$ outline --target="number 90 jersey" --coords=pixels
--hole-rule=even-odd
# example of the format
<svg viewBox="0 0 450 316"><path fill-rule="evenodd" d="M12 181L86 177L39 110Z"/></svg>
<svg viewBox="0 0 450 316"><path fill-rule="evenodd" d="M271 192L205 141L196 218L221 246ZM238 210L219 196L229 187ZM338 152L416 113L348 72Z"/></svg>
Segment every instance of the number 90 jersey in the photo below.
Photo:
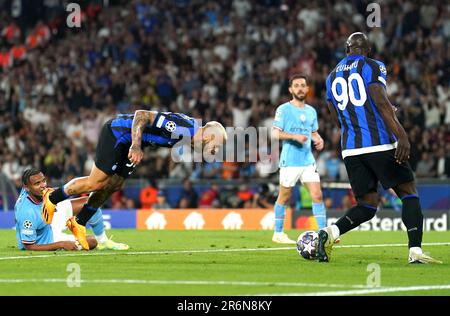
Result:
<svg viewBox="0 0 450 316"><path fill-rule="evenodd" d="M375 103L371 97L368 88L370 84L380 84L386 88L386 80L387 74L385 66L382 62L365 57L361 55L349 55L343 59L329 75L326 82L327 100L332 103L337 113L341 129L341 139L342 153L343 157L378 151L382 151L395 148L395 144L396 140L394 135L388 131Z"/></svg>

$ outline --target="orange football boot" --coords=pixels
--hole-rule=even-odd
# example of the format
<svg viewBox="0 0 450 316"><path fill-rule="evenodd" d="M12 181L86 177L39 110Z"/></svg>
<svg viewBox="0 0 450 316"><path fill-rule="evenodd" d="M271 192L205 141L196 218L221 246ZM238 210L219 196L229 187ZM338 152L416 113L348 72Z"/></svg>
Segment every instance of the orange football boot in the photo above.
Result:
<svg viewBox="0 0 450 316"><path fill-rule="evenodd" d="M74 216L67 220L66 225L75 237L78 242L79 242L83 249L88 250L89 250L89 245L86 236L86 227L77 223L75 218Z"/></svg>
<svg viewBox="0 0 450 316"><path fill-rule="evenodd" d="M50 193L54 191L54 189L52 188L46 188L43 192L43 201L41 213L42 217L46 224L51 224L53 219L54 213L56 209L56 205L51 202L49 198Z"/></svg>

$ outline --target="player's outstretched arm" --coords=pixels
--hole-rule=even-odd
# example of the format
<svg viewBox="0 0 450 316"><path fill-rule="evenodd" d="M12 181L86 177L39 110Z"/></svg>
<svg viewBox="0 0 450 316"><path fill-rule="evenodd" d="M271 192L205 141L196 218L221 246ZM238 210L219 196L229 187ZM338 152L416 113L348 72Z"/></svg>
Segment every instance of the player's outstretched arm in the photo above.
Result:
<svg viewBox="0 0 450 316"><path fill-rule="evenodd" d="M51 251L60 249L69 250L78 250L78 248L75 242L71 241L62 241L58 242L55 242L55 243L39 245L37 244L24 244L24 246L26 250L35 251Z"/></svg>
<svg viewBox="0 0 450 316"><path fill-rule="evenodd" d="M141 148L143 130L148 123L152 123L155 115L153 111L137 110L135 113L132 124L132 132L131 130L132 143L129 150L128 158L132 164L137 165L139 164L143 157L143 152Z"/></svg>
<svg viewBox="0 0 450 316"><path fill-rule="evenodd" d="M384 122L389 130L397 137L397 148L395 153L395 157L398 163L401 163L409 159L410 149L410 145L407 134L402 126L398 120L394 111L394 107L389 100L385 89L382 85L378 84L370 84L369 87L369 92L376 105L379 112L382 117Z"/></svg>

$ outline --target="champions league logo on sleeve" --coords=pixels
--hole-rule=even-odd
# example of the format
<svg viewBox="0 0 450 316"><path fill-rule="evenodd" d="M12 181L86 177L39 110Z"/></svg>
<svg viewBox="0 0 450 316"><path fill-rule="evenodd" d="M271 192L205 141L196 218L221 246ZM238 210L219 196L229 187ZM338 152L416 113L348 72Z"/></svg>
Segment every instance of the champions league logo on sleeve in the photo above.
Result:
<svg viewBox="0 0 450 316"><path fill-rule="evenodd" d="M170 132L174 132L175 131L177 126L176 126L175 122L171 121L168 121L165 125L166 130Z"/></svg>
<svg viewBox="0 0 450 316"><path fill-rule="evenodd" d="M23 227L26 229L31 229L33 225L31 221L29 220L25 220L23 224Z"/></svg>
<svg viewBox="0 0 450 316"><path fill-rule="evenodd" d="M277 111L276 112L274 120L276 121L280 121L282 118L281 110L280 112L279 110Z"/></svg>

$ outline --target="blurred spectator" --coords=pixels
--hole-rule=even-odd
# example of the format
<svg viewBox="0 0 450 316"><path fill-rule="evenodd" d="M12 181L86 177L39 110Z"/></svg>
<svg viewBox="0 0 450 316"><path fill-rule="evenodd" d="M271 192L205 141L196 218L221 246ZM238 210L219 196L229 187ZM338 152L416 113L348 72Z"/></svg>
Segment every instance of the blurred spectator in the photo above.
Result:
<svg viewBox="0 0 450 316"><path fill-rule="evenodd" d="M326 209L332 209L334 208L334 204L333 204L334 202L332 198L330 197L326 197L324 200L324 204Z"/></svg>
<svg viewBox="0 0 450 316"><path fill-rule="evenodd" d="M275 186L271 184L267 184L265 183L260 185L258 190L253 196L252 207L255 208L264 208L271 209L276 201L278 194L278 193Z"/></svg>
<svg viewBox="0 0 450 316"><path fill-rule="evenodd" d="M241 127L246 128L249 124L249 120L252 114L252 108L247 108L247 106L246 99L236 99L237 103L235 107L234 102L236 101L229 101L228 104L232 108L233 120L233 127Z"/></svg>
<svg viewBox="0 0 450 316"><path fill-rule="evenodd" d="M73 142L76 147L82 147L84 144L84 138L85 134L84 133L85 129L83 127L82 121L80 117L76 116L70 116L66 124L66 136Z"/></svg>
<svg viewBox="0 0 450 316"><path fill-rule="evenodd" d="M427 152L422 152L422 157L418 164L417 163L417 168L416 173L417 177L434 177L436 173L434 167L434 163L430 156Z"/></svg>
<svg viewBox="0 0 450 316"><path fill-rule="evenodd" d="M130 198L125 195L124 195L122 190L114 192L111 196L111 208L114 209L135 209L136 207L135 202Z"/></svg>
<svg viewBox="0 0 450 316"><path fill-rule="evenodd" d="M219 190L217 185L213 184L210 188L202 193L199 200L199 208L209 208L218 207L219 205L218 197L219 193Z"/></svg>
<svg viewBox="0 0 450 316"><path fill-rule="evenodd" d="M213 162L205 162L201 165L202 169L201 173L200 178L207 179L218 179L221 177L222 169L222 163L220 162L215 161Z"/></svg>
<svg viewBox="0 0 450 316"><path fill-rule="evenodd" d="M341 209L345 210L349 209L354 206L353 205L351 198L349 195L345 195L342 197L341 204Z"/></svg>
<svg viewBox="0 0 450 316"><path fill-rule="evenodd" d="M239 188L239 192L238 190L237 195L240 200L239 207L242 208L251 208L252 204L253 193L251 189L246 185L241 185Z"/></svg>
<svg viewBox="0 0 450 316"><path fill-rule="evenodd" d="M194 188L193 187L192 183L190 180L186 179L183 183L183 190L181 196L181 197L178 203L178 207L183 209L186 208L197 208L198 206L198 195Z"/></svg>
<svg viewBox="0 0 450 316"><path fill-rule="evenodd" d="M224 161L222 166L223 170L222 174L222 178L227 180L232 179L234 179L238 177L239 170L238 168L238 164L235 162L228 161Z"/></svg>
<svg viewBox="0 0 450 316"><path fill-rule="evenodd" d="M169 209L171 208L169 204L168 204L166 200L166 196L163 190L159 190L157 195L157 199L155 203L152 205L152 209Z"/></svg>
<svg viewBox="0 0 450 316"><path fill-rule="evenodd" d="M241 163L239 170L239 178L246 179L251 179L256 177L257 173L256 167L255 163L246 161L246 162Z"/></svg>
<svg viewBox="0 0 450 316"><path fill-rule="evenodd" d="M142 189L140 193L140 200L141 208L152 208L152 207L157 201L157 196L159 191L156 187L153 181L150 185Z"/></svg>
<svg viewBox="0 0 450 316"><path fill-rule="evenodd" d="M326 159L325 163L326 177L327 178L331 180L338 180L340 177L340 167L341 161L338 157L336 151L330 151L330 156Z"/></svg>
<svg viewBox="0 0 450 316"><path fill-rule="evenodd" d="M120 112L131 112L140 108L162 111L177 111L204 120L216 120L230 127L271 126L276 106L288 100L287 79L294 72L304 72L312 77L307 101L317 109L321 134L325 141L324 153L317 159L319 172L327 179L346 180L339 154L339 131L333 127L325 102L324 83L326 76L344 54L344 41L354 31L365 31L373 43L372 57L384 61L388 72L388 92L392 102L399 108L397 114L411 139L411 164L422 177L444 177L446 161L438 151L439 146L450 142L450 48L450 7L444 2L387 1L384 5L382 28L369 28L364 20L365 11L361 3L338 0L328 5L312 1L286 1L281 7L277 1L236 0L232 1L184 1L181 16L179 2L154 1L150 3L118 0L106 7L83 4L83 32L73 32L66 27L59 27L54 21L65 17L64 8L56 4L44 7L43 14L24 23L6 17L0 24L0 120L1 160L7 169L23 168L23 164L41 165L50 170L50 177L66 177L81 169L83 174L90 171L100 128L104 122ZM251 162L241 173L235 162L224 162L219 173L213 168L205 173L203 169L185 163L173 163L170 154L163 155L146 148L146 157L132 177L145 179L149 177L179 179L192 174L192 178L235 179L239 177L277 179L277 172L270 173L273 165L257 163L255 173ZM278 151L270 142L263 145L270 149L274 158ZM14 153L13 163L8 160L8 153ZM13 181L15 172L7 171Z"/></svg>
<svg viewBox="0 0 450 316"><path fill-rule="evenodd" d="M20 39L21 35L21 30L17 24L15 22L11 22L11 23L7 25L2 29L1 34L8 42L12 43L14 40L19 39Z"/></svg>
<svg viewBox="0 0 450 316"><path fill-rule="evenodd" d="M10 179L16 183L21 178L19 161L11 154L7 154L4 158L2 162L2 166L1 171L4 174Z"/></svg>
<svg viewBox="0 0 450 316"><path fill-rule="evenodd" d="M436 165L437 176L442 179L449 178L450 178L450 144L446 144L447 154L444 148L440 148L438 152L437 160Z"/></svg>
<svg viewBox="0 0 450 316"><path fill-rule="evenodd" d="M428 104L429 103L424 103L425 117L425 126L427 129L430 128L438 127L440 125L441 119L441 111L438 105L439 104L432 102L434 103Z"/></svg>

